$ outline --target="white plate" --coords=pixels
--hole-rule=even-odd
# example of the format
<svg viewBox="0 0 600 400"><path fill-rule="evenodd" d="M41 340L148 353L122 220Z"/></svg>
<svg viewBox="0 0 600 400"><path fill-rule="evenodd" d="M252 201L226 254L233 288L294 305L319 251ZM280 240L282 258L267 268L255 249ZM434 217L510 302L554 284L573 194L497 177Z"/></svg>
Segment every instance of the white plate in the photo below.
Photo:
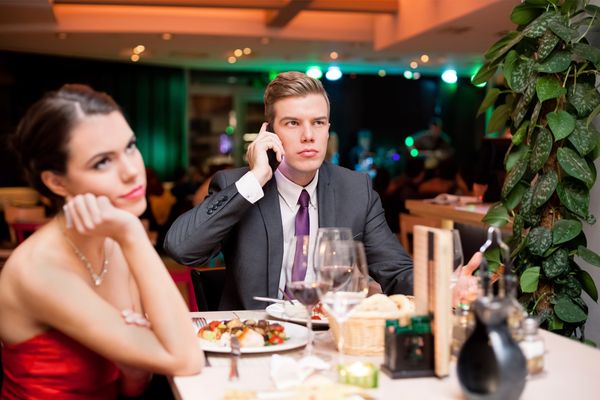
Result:
<svg viewBox="0 0 600 400"><path fill-rule="evenodd" d="M284 305L280 303L275 303L266 307L265 311L266 311L269 316L286 321L288 321L302 324L306 325L306 311L303 316L302 314L291 316L287 315L284 308ZM325 319L317 320L312 319L312 326L329 326L327 318L322 317Z"/></svg>
<svg viewBox="0 0 600 400"><path fill-rule="evenodd" d="M284 326L286 335L288 338L283 344L257 347L241 347L241 354L260 353L264 353L284 351L301 347L307 344L308 331L306 327L295 324L293 324L277 321L268 321L272 323L278 323ZM203 350L208 352L225 353L230 353L231 349L230 346L223 346L217 343L198 338L199 341Z"/></svg>

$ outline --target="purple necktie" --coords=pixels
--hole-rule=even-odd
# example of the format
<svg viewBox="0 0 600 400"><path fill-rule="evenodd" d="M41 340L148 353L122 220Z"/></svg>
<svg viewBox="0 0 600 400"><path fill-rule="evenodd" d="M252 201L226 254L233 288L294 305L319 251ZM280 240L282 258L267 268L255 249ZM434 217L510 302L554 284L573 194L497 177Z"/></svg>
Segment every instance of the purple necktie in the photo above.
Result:
<svg viewBox="0 0 600 400"><path fill-rule="evenodd" d="M310 226L309 221L309 209L308 209L310 197L306 190L302 190L297 203L300 205L295 218L295 236L304 235L309 235ZM303 252L303 244L301 240L297 240L296 245L294 261L292 268L292 277L293 281L304 281L306 273L307 266L306 264L307 260L303 260L302 254Z"/></svg>

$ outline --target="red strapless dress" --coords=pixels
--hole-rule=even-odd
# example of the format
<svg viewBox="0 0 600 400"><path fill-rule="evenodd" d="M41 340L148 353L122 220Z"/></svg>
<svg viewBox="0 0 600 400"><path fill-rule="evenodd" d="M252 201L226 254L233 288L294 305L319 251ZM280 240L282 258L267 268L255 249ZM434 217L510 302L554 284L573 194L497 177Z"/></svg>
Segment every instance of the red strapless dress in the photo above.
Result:
<svg viewBox="0 0 600 400"><path fill-rule="evenodd" d="M2 363L4 374L1 396L1 400L26 399L40 400L53 399L71 400L106 399L116 399L118 392L117 382L120 373L115 364L95 353L69 337L55 330L50 330L21 343L2 346Z"/></svg>

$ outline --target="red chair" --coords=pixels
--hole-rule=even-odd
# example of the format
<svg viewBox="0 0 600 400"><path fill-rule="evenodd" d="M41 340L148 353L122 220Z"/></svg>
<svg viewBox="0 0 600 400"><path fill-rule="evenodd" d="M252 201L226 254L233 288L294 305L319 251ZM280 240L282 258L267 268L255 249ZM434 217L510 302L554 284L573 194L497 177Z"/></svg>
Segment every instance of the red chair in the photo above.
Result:
<svg viewBox="0 0 600 400"><path fill-rule="evenodd" d="M17 243L18 244L22 243L26 238L30 234L34 232L39 228L44 225L44 223L32 222L17 222L9 224L13 230L15 234Z"/></svg>
<svg viewBox="0 0 600 400"><path fill-rule="evenodd" d="M170 270L169 272L175 284L183 284L187 291L188 307L191 312L195 312L199 311L196 299L195 292L191 276L191 270L177 271Z"/></svg>

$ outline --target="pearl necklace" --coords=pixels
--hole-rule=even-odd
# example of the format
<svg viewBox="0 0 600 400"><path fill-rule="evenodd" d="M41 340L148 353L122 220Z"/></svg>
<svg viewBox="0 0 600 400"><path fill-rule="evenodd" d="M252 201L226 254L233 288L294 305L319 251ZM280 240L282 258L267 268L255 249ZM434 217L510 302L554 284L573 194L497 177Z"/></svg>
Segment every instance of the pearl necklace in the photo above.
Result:
<svg viewBox="0 0 600 400"><path fill-rule="evenodd" d="M70 245L73 249L75 253L80 259L90 275L92 282L95 286L100 286L105 276L108 271L108 259L106 255L106 251L104 248L104 259L102 265L102 269L99 274L95 272L90 261L79 249L71 240L66 234L66 232L63 232L65 238Z"/></svg>

